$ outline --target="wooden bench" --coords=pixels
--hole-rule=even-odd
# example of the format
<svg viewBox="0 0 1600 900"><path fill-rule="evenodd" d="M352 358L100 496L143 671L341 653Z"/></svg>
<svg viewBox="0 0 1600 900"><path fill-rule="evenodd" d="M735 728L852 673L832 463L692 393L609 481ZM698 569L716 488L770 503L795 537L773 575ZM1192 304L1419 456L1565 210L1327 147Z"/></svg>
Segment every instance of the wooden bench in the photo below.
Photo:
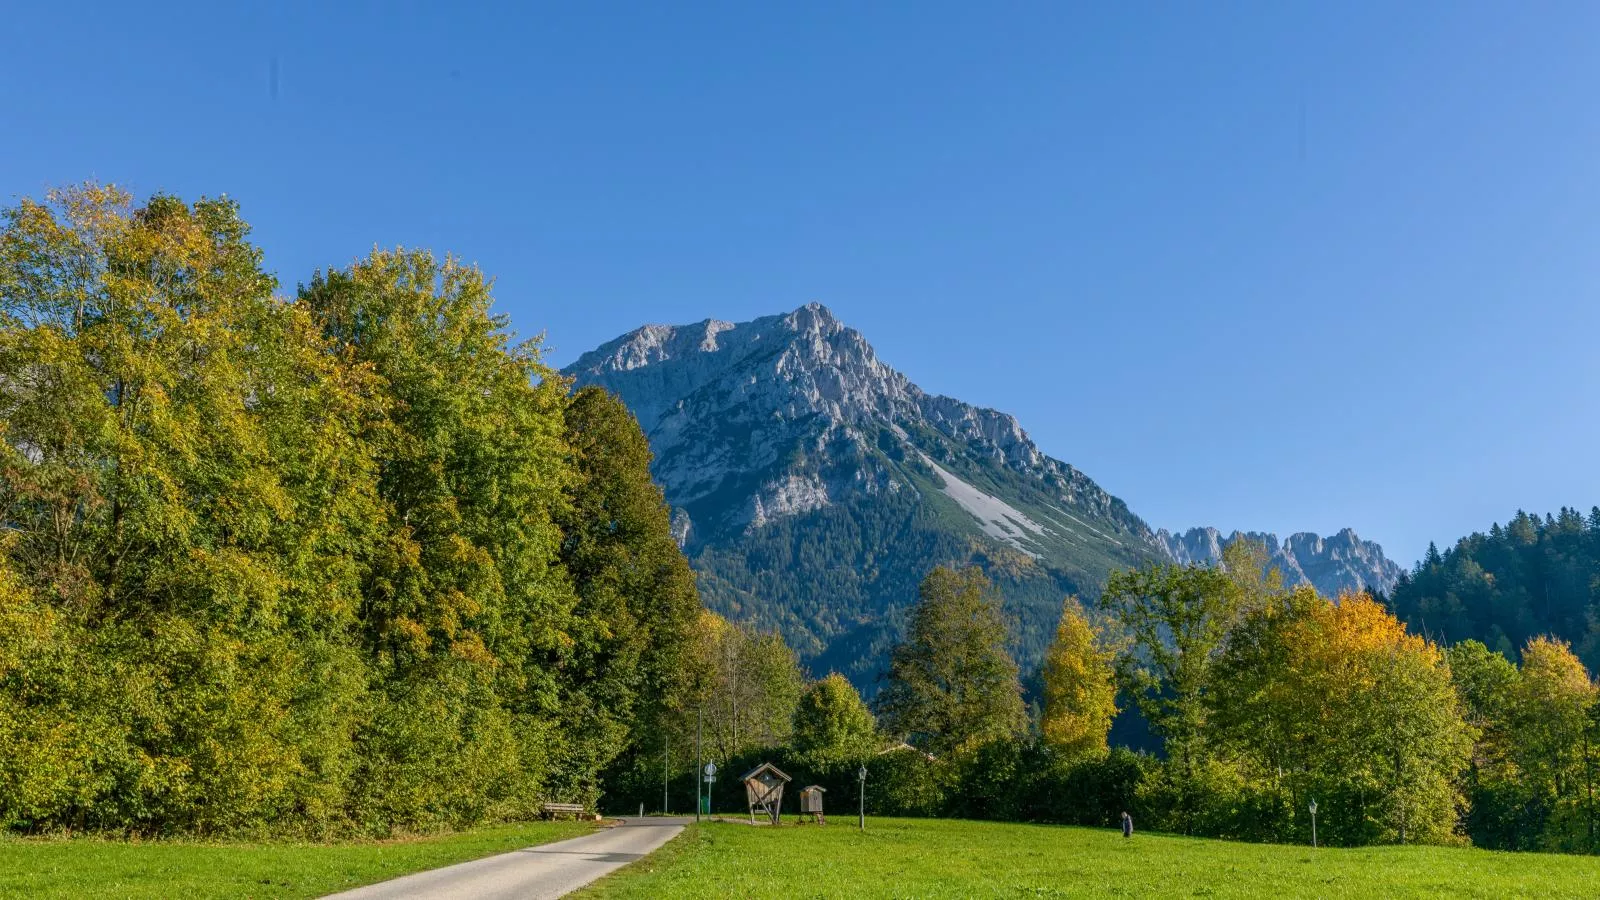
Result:
<svg viewBox="0 0 1600 900"><path fill-rule="evenodd" d="M586 816L586 810L583 804L557 803L542 803L541 812L542 817L546 819L556 819L563 815L570 815L574 818L581 818Z"/></svg>

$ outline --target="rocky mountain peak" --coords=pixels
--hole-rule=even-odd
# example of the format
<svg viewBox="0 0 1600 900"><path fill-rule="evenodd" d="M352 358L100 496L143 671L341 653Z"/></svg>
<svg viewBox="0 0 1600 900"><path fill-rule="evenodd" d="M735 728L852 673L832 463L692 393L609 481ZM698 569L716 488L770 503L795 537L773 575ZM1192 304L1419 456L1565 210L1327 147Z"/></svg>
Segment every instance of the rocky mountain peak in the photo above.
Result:
<svg viewBox="0 0 1600 900"><path fill-rule="evenodd" d="M1403 570L1400 566L1387 558L1377 543L1360 539L1353 529L1347 527L1328 537L1309 532L1294 533L1282 541L1274 533L1234 531L1225 536L1215 527L1190 528L1179 535L1162 528L1155 533L1156 540L1171 559L1181 564L1211 564L1221 559L1223 549L1237 541L1246 540L1265 545L1269 556L1269 566L1278 568L1289 585L1310 584L1329 596L1369 589L1390 593Z"/></svg>
<svg viewBox="0 0 1600 900"><path fill-rule="evenodd" d="M1150 532L1116 500L1075 469L1042 453L1013 416L925 392L879 358L863 334L843 324L825 305L812 302L790 312L736 324L710 319L688 326L645 325L582 356L565 371L581 384L599 383L620 396L637 415L658 458L656 472L671 499L685 507L732 489L731 481L761 473L761 483L738 488L748 492L725 521L749 528L837 501L842 494L894 490L906 483L881 456L970 461L974 465L1000 466L1053 495L1055 501L1083 505L1093 515L1115 517L1133 541L1155 548ZM691 509L687 533L706 535L704 513Z"/></svg>

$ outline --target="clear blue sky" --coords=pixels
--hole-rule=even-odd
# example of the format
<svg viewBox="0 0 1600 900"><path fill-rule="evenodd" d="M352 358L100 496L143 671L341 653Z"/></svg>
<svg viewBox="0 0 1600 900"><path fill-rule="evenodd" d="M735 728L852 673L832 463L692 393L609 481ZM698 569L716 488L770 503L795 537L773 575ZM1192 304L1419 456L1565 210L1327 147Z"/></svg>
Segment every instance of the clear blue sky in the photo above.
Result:
<svg viewBox="0 0 1600 900"><path fill-rule="evenodd" d="M498 277L498 299L522 333L547 332L556 364L641 323L750 318L819 299L868 336L883 357L926 388L1015 413L1047 452L1080 466L1154 525L1330 531L1349 524L1404 562L1515 511L1600 503L1600 353L1600 101L1600 3L1268 3L792 4L509 5L492 12L413 4L17 4L5 14L0 86L0 193L9 198L92 177L137 190L236 196L286 287L381 244L453 249Z"/></svg>

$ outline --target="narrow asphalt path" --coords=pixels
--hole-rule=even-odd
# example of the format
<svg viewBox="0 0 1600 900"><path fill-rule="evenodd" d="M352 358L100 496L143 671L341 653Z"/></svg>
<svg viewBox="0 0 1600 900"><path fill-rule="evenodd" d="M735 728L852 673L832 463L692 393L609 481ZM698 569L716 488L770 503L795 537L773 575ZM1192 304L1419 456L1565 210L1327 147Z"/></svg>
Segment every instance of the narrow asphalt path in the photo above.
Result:
<svg viewBox="0 0 1600 900"><path fill-rule="evenodd" d="M625 819L622 825L575 838L532 847L410 875L332 895L328 900L511 900L542 900L560 897L649 854L681 832L688 818L662 818Z"/></svg>

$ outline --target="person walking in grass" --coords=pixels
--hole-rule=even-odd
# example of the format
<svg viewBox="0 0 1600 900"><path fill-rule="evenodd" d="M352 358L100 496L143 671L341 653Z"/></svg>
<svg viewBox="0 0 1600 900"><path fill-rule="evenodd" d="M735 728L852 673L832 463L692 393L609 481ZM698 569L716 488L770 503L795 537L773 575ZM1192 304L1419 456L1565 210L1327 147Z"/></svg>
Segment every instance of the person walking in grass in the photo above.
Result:
<svg viewBox="0 0 1600 900"><path fill-rule="evenodd" d="M1121 825L1123 834L1126 839L1131 838L1133 831L1133 821L1131 815L1125 811L1121 815Z"/></svg>

